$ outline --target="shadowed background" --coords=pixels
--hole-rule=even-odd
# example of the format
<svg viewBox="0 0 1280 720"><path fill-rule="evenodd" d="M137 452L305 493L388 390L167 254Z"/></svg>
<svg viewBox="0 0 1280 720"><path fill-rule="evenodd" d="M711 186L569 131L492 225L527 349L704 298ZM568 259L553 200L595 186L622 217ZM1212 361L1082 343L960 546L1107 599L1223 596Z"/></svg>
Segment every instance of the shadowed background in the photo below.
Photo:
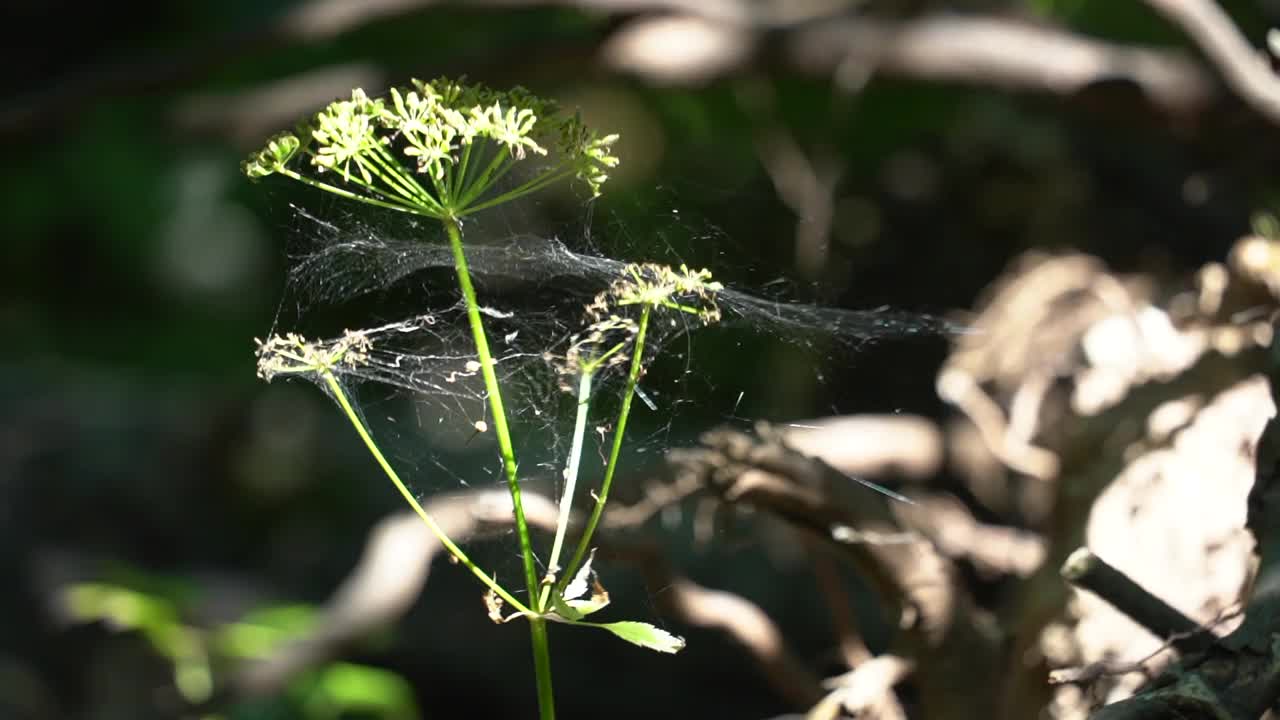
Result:
<svg viewBox="0 0 1280 720"><path fill-rule="evenodd" d="M738 288L846 308L888 307L942 315L966 307L1023 250L1072 248L1097 255L1116 271L1176 276L1224 255L1257 209L1274 201L1275 130L1229 92L1177 31L1141 3L1077 0L930 2L779 2L462 2L317 0L313 2L18 3L6 8L0 139L3 146L0 329L8 340L0 383L0 662L0 715L22 718L177 717L184 692L175 687L173 636L84 621L66 606L66 588L92 581L137 592L132 608L158 627L224 628L257 609L287 606L296 614L262 622L274 628L305 622L355 566L372 527L401 505L337 412L313 387L256 380L252 339L271 331L284 287L286 251L304 229L289 202L342 222L332 201L241 176L238 163L268 136L359 85L373 94L413 77L462 74L498 87L520 84L580 108L589 124L621 134L622 165L590 210L579 195L551 195L504 220L514 231L571 237L589 228L597 251L625 250L630 259L688 257ZM350 678L313 673L280 692L219 708L229 718L532 716L532 679L524 630L489 623L471 579L443 562L403 618L342 647ZM610 590L626 612L685 634L690 646L672 659L581 632L553 632L552 650L562 717L771 717L796 709L723 634L681 626L654 602L662 591L617 565ZM696 353L701 392L662 438L674 447L735 416L781 420L854 413L907 413L943 418L933 379L948 347L940 338L871 344L821 370L772 341L735 353L712 342ZM748 596L771 616L812 672L832 675L840 665L813 578L792 557L805 551L717 525L710 542L697 543L687 514L665 524L667 553L691 578ZM1275 3L1223 3L1258 47ZM884 641L869 602L863 605L869 645ZM668 427L651 416L638 429Z"/></svg>

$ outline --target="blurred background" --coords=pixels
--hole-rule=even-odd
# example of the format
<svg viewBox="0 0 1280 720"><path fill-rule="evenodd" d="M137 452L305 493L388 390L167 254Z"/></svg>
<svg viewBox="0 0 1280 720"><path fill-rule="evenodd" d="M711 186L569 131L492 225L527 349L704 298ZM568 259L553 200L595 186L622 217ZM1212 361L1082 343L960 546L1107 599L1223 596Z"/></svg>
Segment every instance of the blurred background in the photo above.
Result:
<svg viewBox="0 0 1280 720"><path fill-rule="evenodd" d="M889 308L958 318L1018 255L1033 249L1089 252L1117 272L1179 277L1224 256L1257 211L1275 203L1276 128L1230 92L1181 32L1142 3L1104 0L638 0L514 1L348 0L85 3L12 1L3 8L0 207L3 225L0 333L9 338L0 392L0 718L179 718L242 663L316 627L321 609L356 565L373 528L402 506L335 409L314 387L256 379L253 339L272 331L284 290L288 248L304 228L290 202L323 216L333 202L242 177L239 162L269 136L358 86L374 94L410 78L460 74L499 87L520 84L579 108L592 126L621 133L621 165L601 200L551 195L507 222L521 232L590 238L589 248L664 259L673 251L712 267L724 282L759 294L852 309ZM233 698L205 711L230 718L409 717L532 717L533 689L524 629L490 624L466 574L443 562L403 614L359 636L269 693ZM642 579L619 566L610 587L624 611L687 636L689 647L676 657L657 656L590 633L552 633L562 717L772 717L805 710L776 689L729 637L667 617ZM766 340L742 353L710 347L697 355L705 392L681 407L680 422L664 427L661 451L735 417L781 420L857 413L947 415L933 388L947 338L876 342L814 362ZM841 666L811 577L783 550L729 527L698 544L685 517L660 525L673 562L699 581L745 595L769 614L813 674L836 675ZM1256 48L1280 14L1280 2L1237 0L1221 3ZM885 639L853 573L847 576L873 649Z"/></svg>

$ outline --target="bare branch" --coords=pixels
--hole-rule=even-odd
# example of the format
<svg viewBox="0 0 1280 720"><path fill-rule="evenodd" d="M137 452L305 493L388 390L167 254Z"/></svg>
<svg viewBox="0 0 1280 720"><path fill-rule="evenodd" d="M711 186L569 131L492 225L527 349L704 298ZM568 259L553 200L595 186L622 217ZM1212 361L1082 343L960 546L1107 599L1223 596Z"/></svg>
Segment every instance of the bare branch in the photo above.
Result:
<svg viewBox="0 0 1280 720"><path fill-rule="evenodd" d="M784 53L792 65L808 71L824 73L850 65L881 74L910 77L928 81L991 85L1005 89L1071 95L1101 81L1120 80L1135 84L1156 106L1176 115L1198 114L1210 104L1215 93L1213 82L1195 61L1164 51L1114 45L1046 27L1039 27L1003 19L939 15L902 22L883 22L860 18L829 21L783 38Z"/></svg>
<svg viewBox="0 0 1280 720"><path fill-rule="evenodd" d="M756 438L726 429L703 435L703 449L676 451L668 457L680 471L701 478L705 485L728 503L761 511L824 540L852 560L878 594L887 614L897 619L900 632L894 649L905 659L921 659L913 674L930 718L995 717L997 699L987 690L998 682L1000 649L952 564L927 539L901 524L884 497L867 490L817 458L808 457L787 446L778 430L761 424ZM855 535L859 542L842 541L845 535Z"/></svg>
<svg viewBox="0 0 1280 720"><path fill-rule="evenodd" d="M1280 124L1280 80L1272 70L1266 57L1251 45L1220 6L1210 0L1145 0L1148 5L1182 30L1197 44L1221 74L1230 88L1252 107L1274 123Z"/></svg>
<svg viewBox="0 0 1280 720"><path fill-rule="evenodd" d="M282 648L271 657L251 665L234 678L229 688L204 705L208 708L218 707L231 699L275 693L300 672L336 657L350 642L400 617L423 592L432 561L443 548L417 516L407 512L393 515L380 522L371 533L361 560L331 597L312 634ZM606 555L631 561L640 567L651 586L663 588L655 600L667 611L693 625L721 630L750 653L777 692L799 706L809 707L824 696L820 681L789 649L781 631L758 605L733 593L706 588L674 572L657 547L631 543L620 546L603 537L600 546ZM450 537L462 542L506 530L512 521L510 497L505 490L487 490L437 496L425 506ZM552 501L528 490L523 495L526 516L531 526L553 531L558 513Z"/></svg>
<svg viewBox="0 0 1280 720"><path fill-rule="evenodd" d="M1074 684L1085 685L1090 684L1104 677L1135 673L1140 673L1150 676L1156 671L1151 662L1157 656L1174 649L1176 644L1194 636L1204 636L1210 633L1221 624L1239 617L1243 611L1239 606L1222 613L1211 621L1186 632L1175 633L1164 643L1139 660L1118 665L1106 662L1094 662L1082 667L1059 668L1049 673L1049 682L1053 684Z"/></svg>
<svg viewBox="0 0 1280 720"><path fill-rule="evenodd" d="M748 652L759 667L764 677L783 697L801 707L808 707L819 701L823 694L819 679L790 650L779 628L760 607L746 598L730 592L708 588L675 573L659 549L652 545L628 543L624 545L603 546L609 557L622 559L639 567L649 588L662 588L652 598L663 611L677 616L690 625L719 630Z"/></svg>
<svg viewBox="0 0 1280 720"><path fill-rule="evenodd" d="M941 553L949 558L968 561L981 573L987 576L1012 575L1025 578L1031 575L1043 564L1047 550L1043 537L1038 534L1011 526L980 522L966 506L953 496L940 494L916 498L916 505L898 508L897 512L916 532L929 538Z"/></svg>
<svg viewBox="0 0 1280 720"><path fill-rule="evenodd" d="M1244 621L1235 631L1163 673L1148 688L1130 698L1101 708L1090 717L1094 720L1133 720L1153 718L1210 717L1238 720L1259 718L1280 699L1280 645L1275 641L1280 634L1280 538L1280 422L1273 415L1262 434L1258 445L1255 481L1249 497L1248 528L1257 540L1259 571L1244 611ZM1271 369L1270 383L1273 402L1280 390L1274 368L1265 351L1256 351L1256 366Z"/></svg>
<svg viewBox="0 0 1280 720"><path fill-rule="evenodd" d="M1164 601L1150 593L1124 574L1104 561L1087 548L1081 548L1069 556L1060 571L1065 580L1098 596L1158 637L1171 639L1173 646L1185 653L1203 651L1212 643L1213 638L1199 632L1200 626Z"/></svg>
<svg viewBox="0 0 1280 720"><path fill-rule="evenodd" d="M836 705L851 717L873 720L906 720L907 715L891 689L909 675L914 668L914 663L894 655L880 655L861 664L849 673L827 682L836 689L808 715L809 720L824 717L837 718L838 714L823 715L824 705Z"/></svg>
<svg viewBox="0 0 1280 720"><path fill-rule="evenodd" d="M892 655L873 656L858 630L853 603L830 558L829 549L815 538L807 537L804 541L820 593L825 601L838 637L843 658L852 671L823 684L835 689L814 706L807 715L807 720L840 717L841 711L855 717L865 717L869 720L905 720L906 714L892 687L905 677L913 667L913 663Z"/></svg>
<svg viewBox="0 0 1280 720"><path fill-rule="evenodd" d="M267 659L251 664L231 681L230 687L209 703L211 707L226 702L229 697L259 696L277 692L296 674L333 658L351 642L375 628L397 620L415 601L425 586L433 559L444 548L417 516L407 512L389 516L373 528L361 559L326 604L312 634L285 646ZM506 490L495 490L444 495L430 499L425 508L450 537L463 541L506 529L511 519L511 500ZM534 493L524 493L525 513L532 518L549 518L553 526L557 508L547 499Z"/></svg>
<svg viewBox="0 0 1280 720"><path fill-rule="evenodd" d="M577 48L556 47L558 62L593 63L652 82L699 82L742 74L761 62L779 65L781 69L863 79L870 73L1068 96L1101 81L1123 81L1135 86L1162 111L1177 117L1195 117L1208 111L1220 95L1215 79L1198 62L1164 50L1110 44L1049 27L1037 27L1007 19L937 15L905 21L884 21L838 13L850 4L841 0L813 3L670 0L483 0L478 7L568 6L620 16L642 15L617 27L612 35L590 39ZM372 23L445 5L441 0L380 0L358 3L341 0L317 0L297 6L262 24L217 37L177 57L146 58L90 69L0 112L0 130L25 130L73 114L98 100L197 82L206 72L261 54L328 39ZM501 57L492 59L493 73L515 66L529 72L528 62L515 63ZM674 39L686 59L676 68L670 62ZM521 59L545 55L527 44L518 49ZM701 52L685 56L690 37L695 37ZM191 122L206 126L216 121L208 114ZM667 13L664 17L649 17L644 12ZM216 113L216 107L206 103L205 113ZM350 88L337 87L330 96Z"/></svg>
<svg viewBox="0 0 1280 720"><path fill-rule="evenodd" d="M941 470L945 456L943 435L931 420L922 416L902 414L898 415L859 415L807 420L782 429L787 445L800 452L821 459L836 469L847 474L871 477L899 476L917 480L927 479Z"/></svg>

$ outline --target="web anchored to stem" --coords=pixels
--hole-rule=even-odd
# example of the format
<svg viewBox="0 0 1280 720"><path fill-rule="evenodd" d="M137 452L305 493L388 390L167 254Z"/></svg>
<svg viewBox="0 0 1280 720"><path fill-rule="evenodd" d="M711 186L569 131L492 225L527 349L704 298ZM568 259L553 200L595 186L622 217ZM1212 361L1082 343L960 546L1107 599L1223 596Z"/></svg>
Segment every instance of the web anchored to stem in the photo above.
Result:
<svg viewBox="0 0 1280 720"><path fill-rule="evenodd" d="M640 386L651 359L672 337L711 324L739 325L796 340L851 345L879 338L934 333L947 328L933 319L887 312L858 312L771 301L725 288L707 271L652 263L630 263L572 251L558 241L524 237L497 244L470 235L473 214L508 204L562 180L579 179L597 196L617 160L610 152L616 136L600 136L523 89L506 92L442 79L391 90L387 98L373 100L359 90L319 112L297 132L277 136L245 163L250 177L284 176L355 202L429 220L407 241L367 232L350 233L301 211L319 230L320 247L291 264L290 285L312 302L330 303L409 283L437 299L446 283L448 298L399 321L343 333L332 340L308 339L291 332L258 342L259 373L266 381L283 375L311 379L335 400L382 471L449 552L486 586L485 605L495 623L524 618L530 625L540 716L555 717L547 627L549 622L599 628L650 650L677 652L684 640L646 623L589 621L610 599L592 568L592 543L618 472L634 398L656 407ZM433 399L470 431L461 446L483 433L495 441L509 494L525 587L510 591L445 534L402 479L397 459L389 458L354 392L361 383L408 391L421 432L446 426L444 415L433 425L422 416L420 399ZM537 556L523 510L521 486L535 471L552 467L563 480L554 538L546 556ZM569 530L587 447L598 447L604 474L593 490L587 519L575 540ZM571 398L572 434L543 465L536 462L534 431L552 419ZM513 307L503 295L514 279L556 289L556 296ZM440 472L457 475L446 463L436 462Z"/></svg>
<svg viewBox="0 0 1280 720"><path fill-rule="evenodd" d="M585 182L596 195L617 160L609 151L617 136L597 136L574 117L559 115L553 104L519 89L505 93L442 79L390 90L390 101L370 98L357 88L349 101L337 101L313 117L299 134L280 134L245 164L245 172L254 179L279 174L355 201L434 219L443 225L476 353L475 369L482 377L510 493L528 596L536 601L532 607L522 604L471 561L423 509L384 456L333 372L336 367L366 365L374 343L367 334L349 333L332 345L309 343L296 334L259 343L260 373L268 379L281 374L313 374L332 394L383 471L446 548L488 587L491 616L500 617L503 600L530 623L540 716L555 717L546 620L598 627L644 647L674 653L684 642L645 623L589 623L583 617L606 604L603 591L580 603L586 579L552 588L569 512L562 510L549 574L540 582L523 507L514 445L480 306L469 271L460 222L467 215L514 200L573 176ZM710 321L716 311L684 305L677 296L690 294L706 299L720 287L709 282L708 272L677 274L665 268L633 266L625 279L600 296L589 312L598 318L574 346L587 393L578 398L586 414L591 377L599 364L622 353L626 340L608 348L595 348L612 330L627 327L622 316L604 313L636 306L642 316L633 337L635 348L606 481L611 480L643 354L644 333L654 306L683 310ZM521 162L546 155L550 138L557 154L512 188L500 182ZM571 566L580 563L608 492L605 484ZM563 505L572 504L570 481Z"/></svg>

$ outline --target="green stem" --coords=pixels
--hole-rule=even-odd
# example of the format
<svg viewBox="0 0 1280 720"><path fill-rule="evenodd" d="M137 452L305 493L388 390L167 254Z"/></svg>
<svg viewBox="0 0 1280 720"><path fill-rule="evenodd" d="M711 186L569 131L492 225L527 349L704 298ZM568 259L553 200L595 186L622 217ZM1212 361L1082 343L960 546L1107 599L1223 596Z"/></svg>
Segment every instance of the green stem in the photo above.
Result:
<svg viewBox="0 0 1280 720"><path fill-rule="evenodd" d="M462 214L470 214L497 205L511 201L524 195L531 194L564 178L571 174L571 169L552 170L536 177L519 186L500 195L486 200L473 206L467 207Z"/></svg>
<svg viewBox="0 0 1280 720"><path fill-rule="evenodd" d="M516 460L493 362L462 245L461 233L456 219L448 218L443 222L449 238L460 288L463 295L493 418L494 427L512 500L516 528L524 569L528 595L532 603L537 599L538 585L534 555L518 482ZM552 690L548 636L545 621L535 615L528 615L534 660L536 683L541 720L552 720L555 714Z"/></svg>
<svg viewBox="0 0 1280 720"><path fill-rule="evenodd" d="M481 174L476 177L466 188L453 206L456 211L464 209L490 187L492 182L491 178L508 156L508 154L502 146L496 146L495 153L492 159Z"/></svg>
<svg viewBox="0 0 1280 720"><path fill-rule="evenodd" d="M359 417L355 412L342 388L331 371L324 369L321 373L327 386L379 465L404 498L442 544L460 563L466 567L485 585L492 590L515 610L528 615L529 609L498 584L472 561L447 535L411 493L382 453Z"/></svg>
<svg viewBox="0 0 1280 720"><path fill-rule="evenodd" d="M450 198L456 198L464 187L467 174L469 170L471 153L475 140L465 144L459 161L455 167L452 176L452 182L450 190Z"/></svg>
<svg viewBox="0 0 1280 720"><path fill-rule="evenodd" d="M606 503L616 469L633 398L638 384L642 363L646 333L652 308L651 304L645 304L642 310L633 350L633 355L628 377L613 437L613 442L604 477L591 515L570 563L556 585L555 592L561 593L568 580L577 570L589 550L591 539L598 525Z"/></svg>
<svg viewBox="0 0 1280 720"><path fill-rule="evenodd" d="M554 720L555 714L547 625L547 621L540 617L529 617L531 642L534 658L536 683L540 720Z"/></svg>
<svg viewBox="0 0 1280 720"><path fill-rule="evenodd" d="M283 175L320 189L333 193L341 197L354 200L375 206L412 214L433 216L423 208L385 201L352 192L330 184L315 180L290 169L283 168L278 171Z"/></svg>
<svg viewBox="0 0 1280 720"><path fill-rule="evenodd" d="M517 465L502 399L476 296L463 250L461 232L455 220L445 220L444 225L449 238L460 288L463 295L493 418L494 428L504 466L508 487L512 497L516 528L525 571L527 585L531 598L536 596L538 581L535 569L535 560L523 507L517 473Z"/></svg>
<svg viewBox="0 0 1280 720"><path fill-rule="evenodd" d="M425 206L432 212L440 212L443 208L410 173L405 172L405 167L385 148L379 145L371 155L385 174L382 179L387 184L412 202Z"/></svg>
<svg viewBox="0 0 1280 720"><path fill-rule="evenodd" d="M591 389L594 369L584 369L581 373L578 394L578 406L568 465L565 474L565 485L560 503L555 536L550 556L547 573L548 583L543 586L541 595L535 607L541 611L546 611L552 583L558 581L559 561L575 492L586 425L589 413Z"/></svg>
<svg viewBox="0 0 1280 720"><path fill-rule="evenodd" d="M375 151L367 154L370 160L366 165L373 177L381 181L390 192L383 191L386 195L399 197L412 204L420 204L419 199L404 181L403 172L391 164L379 153Z"/></svg>
<svg viewBox="0 0 1280 720"><path fill-rule="evenodd" d="M497 169L489 173L485 179L485 191L495 185L520 162L516 158L508 156L507 160L500 165ZM484 191L473 197L472 201L476 200L482 195Z"/></svg>

